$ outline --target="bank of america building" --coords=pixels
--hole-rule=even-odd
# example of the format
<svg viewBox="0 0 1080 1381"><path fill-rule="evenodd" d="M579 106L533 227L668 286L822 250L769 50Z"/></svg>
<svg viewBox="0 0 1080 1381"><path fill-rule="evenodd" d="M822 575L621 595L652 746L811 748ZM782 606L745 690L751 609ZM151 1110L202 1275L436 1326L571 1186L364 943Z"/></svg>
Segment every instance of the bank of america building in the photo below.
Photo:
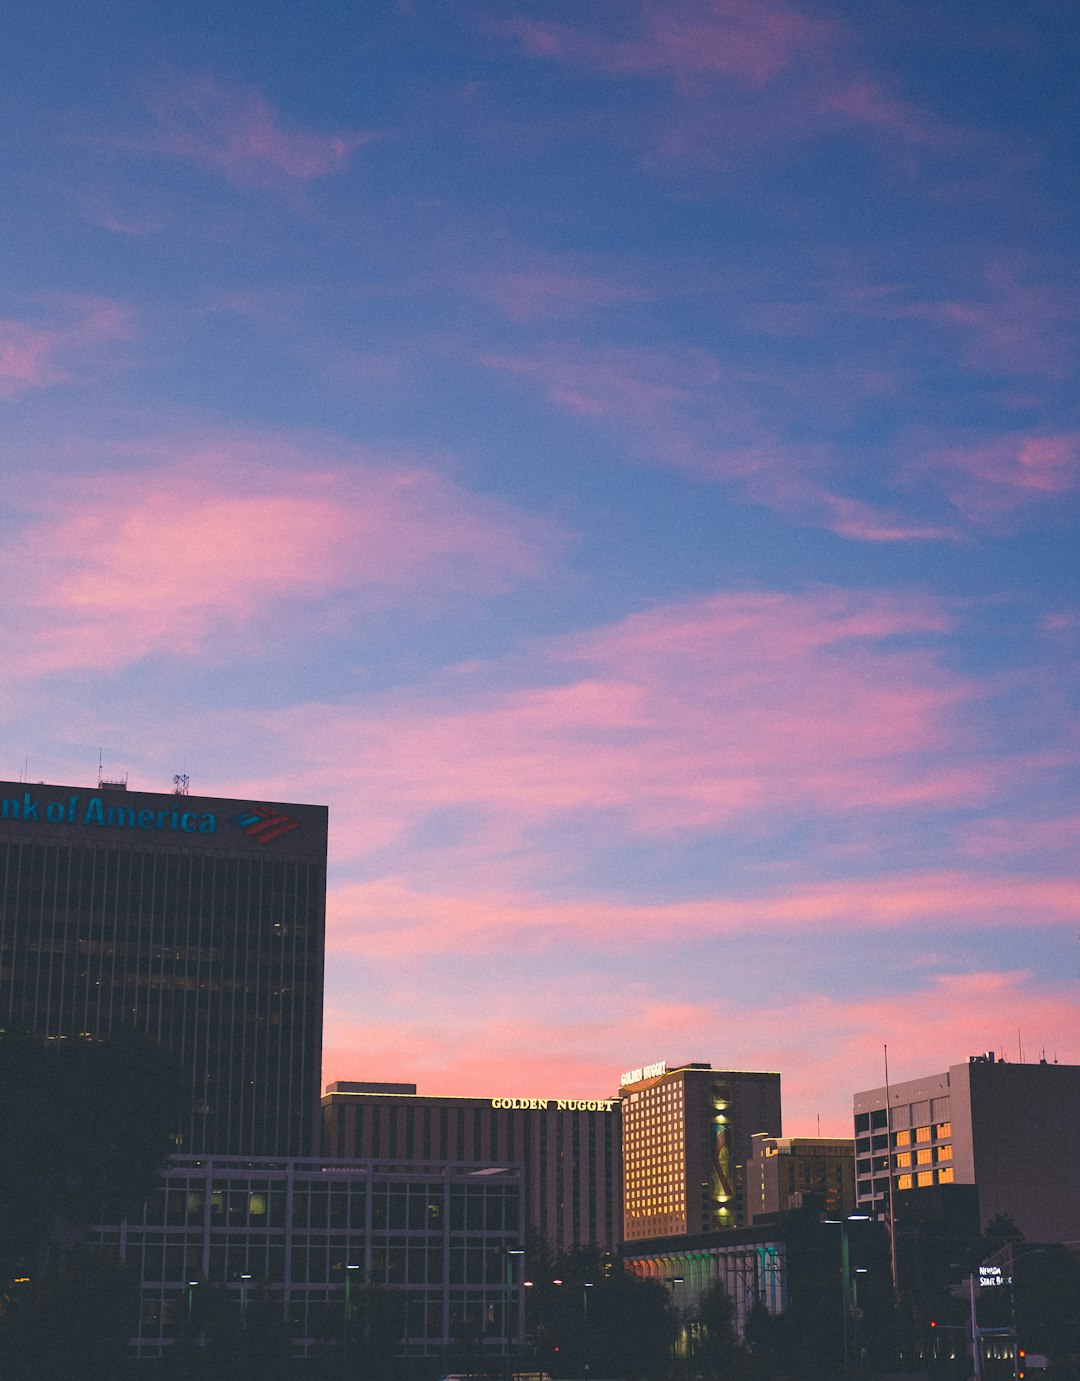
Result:
<svg viewBox="0 0 1080 1381"><path fill-rule="evenodd" d="M71 787L0 783L0 1024L56 1040L105 1035L123 1026L137 1026L179 1058L191 1082L191 1114L179 1147L184 1153L310 1155L317 1125L321 1051L327 819L326 808Z"/></svg>
<svg viewBox="0 0 1080 1381"><path fill-rule="evenodd" d="M137 1351L152 1357L181 1335L193 1315L192 1292L209 1285L230 1291L240 1312L248 1290L264 1287L283 1306L300 1352L317 1352L341 1338L349 1283L393 1283L408 1294L410 1349L437 1353L459 1333L484 1336L495 1350L520 1333L519 1290L508 1289L507 1253L521 1244L521 1171L510 1165L442 1165L366 1160L323 1160L318 1153L327 834L327 811L321 806L128 791L122 782L85 787L0 782L0 1027L25 1030L52 1041L104 1036L124 1026L141 1028L179 1059L191 1084L191 1112L161 1185L137 1222L95 1227L91 1239L116 1248L142 1270L143 1309Z"/></svg>

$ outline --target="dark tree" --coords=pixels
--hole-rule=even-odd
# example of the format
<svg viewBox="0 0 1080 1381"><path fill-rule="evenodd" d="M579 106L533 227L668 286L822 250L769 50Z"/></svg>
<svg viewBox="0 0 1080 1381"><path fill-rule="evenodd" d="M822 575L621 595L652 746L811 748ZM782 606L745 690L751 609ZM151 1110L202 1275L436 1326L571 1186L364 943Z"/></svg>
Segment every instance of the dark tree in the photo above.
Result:
<svg viewBox="0 0 1080 1381"><path fill-rule="evenodd" d="M128 1376L128 1340L138 1324L139 1284L135 1271L109 1251L84 1246L67 1250L56 1267L18 1302L20 1306L6 1316L0 1338L0 1374L8 1381L120 1381Z"/></svg>
<svg viewBox="0 0 1080 1381"><path fill-rule="evenodd" d="M980 1246L980 1258L984 1261L998 1252L1006 1245L1021 1243L1025 1240L1023 1234L1010 1216L1006 1214L1000 1213L986 1223Z"/></svg>
<svg viewBox="0 0 1080 1381"><path fill-rule="evenodd" d="M0 1377L31 1381L115 1381L124 1374L127 1345L138 1314L138 1283L116 1256L87 1246L73 1247L84 1225L118 1220L137 1209L156 1182L164 1158L173 1148L184 1105L184 1081L175 1063L144 1035L127 1032L103 1041L79 1039L48 1044L16 1033L0 1031L0 1299Z"/></svg>
<svg viewBox="0 0 1080 1381"><path fill-rule="evenodd" d="M17 1033L0 1031L0 1190L0 1279L35 1274L36 1254L58 1219L76 1225L99 1221L115 1221L137 1208L152 1188L166 1156L173 1149L185 1102L185 1081L176 1063L146 1036L132 1030L101 1041L81 1038L48 1044Z"/></svg>
<svg viewBox="0 0 1080 1381"><path fill-rule="evenodd" d="M403 1292L391 1286L369 1283L353 1291L351 1300L348 1327L349 1342L347 1375L351 1378L379 1378L383 1381L389 1381L399 1373L401 1348L405 1333L407 1314L407 1301Z"/></svg>
<svg viewBox="0 0 1080 1381"><path fill-rule="evenodd" d="M730 1372L737 1350L737 1341L734 1320L734 1304L721 1281L715 1281L703 1291L698 1302L695 1361L697 1369L707 1376L720 1376Z"/></svg>

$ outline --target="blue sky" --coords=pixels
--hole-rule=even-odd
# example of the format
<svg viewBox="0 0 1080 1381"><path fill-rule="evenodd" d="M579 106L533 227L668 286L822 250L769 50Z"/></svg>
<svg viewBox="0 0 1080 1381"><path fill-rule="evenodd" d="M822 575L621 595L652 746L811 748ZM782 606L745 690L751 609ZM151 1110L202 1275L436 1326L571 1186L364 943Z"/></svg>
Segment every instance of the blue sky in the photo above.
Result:
<svg viewBox="0 0 1080 1381"><path fill-rule="evenodd" d="M1078 661L1080 657L1076 34L1067 7L696 0L524 3L118 5L87 2L10 8L1 23L0 416L4 776L84 783L104 763L149 790L186 770L196 792L328 802L332 820L326 1078L411 1079L430 1093L608 1095L620 1070L660 1058L782 1070L787 1131L846 1130L851 1091L879 1083L883 1043L900 1078L989 1049L1076 1061Z"/></svg>

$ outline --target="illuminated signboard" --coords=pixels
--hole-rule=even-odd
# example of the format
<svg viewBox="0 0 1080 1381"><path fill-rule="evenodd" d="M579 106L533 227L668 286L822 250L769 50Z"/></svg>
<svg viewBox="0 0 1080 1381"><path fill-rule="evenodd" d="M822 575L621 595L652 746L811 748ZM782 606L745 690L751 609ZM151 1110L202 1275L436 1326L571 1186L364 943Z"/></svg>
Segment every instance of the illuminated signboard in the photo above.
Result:
<svg viewBox="0 0 1080 1381"><path fill-rule="evenodd" d="M182 810L183 798L176 798L176 807L169 809L154 809L104 803L101 796L92 795L84 799L75 793L65 799L44 802L28 790L20 796L0 800L0 819L73 825L190 833L212 834L216 832L217 818L213 812Z"/></svg>
<svg viewBox="0 0 1080 1381"><path fill-rule="evenodd" d="M611 1112L616 1105L616 1100L548 1099L504 1098L492 1098L491 1103L492 1108L503 1110L521 1110Z"/></svg>
<svg viewBox="0 0 1080 1381"><path fill-rule="evenodd" d="M623 1073L620 1080L620 1087L640 1082L644 1080L663 1075L667 1072L666 1061L661 1061Z"/></svg>
<svg viewBox="0 0 1080 1381"><path fill-rule="evenodd" d="M23 789L13 792L5 785L6 795L0 794L0 821L131 832L152 832L156 834L216 835L221 818L216 811L206 809L206 802L196 803L181 795L168 798L140 795L118 799L95 794L70 793L50 798L40 792ZM256 844L263 845L300 828L300 822L273 806L253 804L226 818Z"/></svg>
<svg viewBox="0 0 1080 1381"><path fill-rule="evenodd" d="M979 1269L979 1287L994 1287L1007 1285L1012 1283L1012 1277L1004 1275L1000 1266L991 1266L981 1265Z"/></svg>

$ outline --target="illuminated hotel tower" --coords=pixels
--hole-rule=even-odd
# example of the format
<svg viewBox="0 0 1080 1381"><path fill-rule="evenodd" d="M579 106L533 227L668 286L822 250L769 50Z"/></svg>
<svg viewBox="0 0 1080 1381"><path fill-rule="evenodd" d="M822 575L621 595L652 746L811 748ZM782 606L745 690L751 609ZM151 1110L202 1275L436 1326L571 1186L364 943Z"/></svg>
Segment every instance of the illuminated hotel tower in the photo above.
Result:
<svg viewBox="0 0 1080 1381"><path fill-rule="evenodd" d="M744 1168L751 1159L754 1133L781 1136L780 1076L776 1073L714 1070L708 1063L693 1063L669 1069L664 1061L624 1073L620 1083L623 1120L624 1241L722 1230L749 1224Z"/></svg>

